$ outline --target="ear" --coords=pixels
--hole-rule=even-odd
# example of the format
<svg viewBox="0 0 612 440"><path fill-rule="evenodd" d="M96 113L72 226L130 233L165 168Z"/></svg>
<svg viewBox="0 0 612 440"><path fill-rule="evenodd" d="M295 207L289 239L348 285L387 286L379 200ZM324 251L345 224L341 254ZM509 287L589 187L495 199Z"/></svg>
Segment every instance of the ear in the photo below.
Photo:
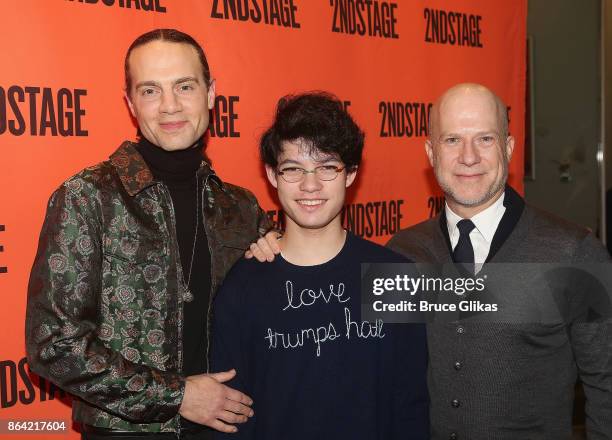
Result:
<svg viewBox="0 0 612 440"><path fill-rule="evenodd" d="M350 185L351 186L355 179L357 174L357 167L355 167L352 171L348 172L347 173L345 184L345 185L347 189Z"/></svg>
<svg viewBox="0 0 612 440"><path fill-rule="evenodd" d="M433 167L434 165L434 157L433 144L429 138L425 142L425 150L429 160L431 166Z"/></svg>
<svg viewBox="0 0 612 440"><path fill-rule="evenodd" d="M208 109L211 110L214 108L216 92L216 80L212 78L208 87Z"/></svg>
<svg viewBox="0 0 612 440"><path fill-rule="evenodd" d="M124 93L124 99L125 99L127 103L131 113L134 118L137 118L134 107L132 103L129 95L127 89Z"/></svg>
<svg viewBox="0 0 612 440"><path fill-rule="evenodd" d="M277 176L275 168L271 167L271 166L266 164L265 166L267 178L271 185L275 188L277 188Z"/></svg>
<svg viewBox="0 0 612 440"><path fill-rule="evenodd" d="M515 144L515 140L513 136L508 136L506 140L505 146L505 150L508 163L510 161L512 156Z"/></svg>

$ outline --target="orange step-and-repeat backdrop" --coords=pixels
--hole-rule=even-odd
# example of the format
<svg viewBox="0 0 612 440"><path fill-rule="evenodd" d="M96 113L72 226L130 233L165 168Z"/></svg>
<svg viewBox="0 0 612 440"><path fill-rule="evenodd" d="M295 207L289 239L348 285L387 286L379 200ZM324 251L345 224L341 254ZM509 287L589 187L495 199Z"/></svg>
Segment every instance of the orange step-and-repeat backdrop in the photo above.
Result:
<svg viewBox="0 0 612 440"><path fill-rule="evenodd" d="M24 319L27 282L48 197L61 182L88 165L104 160L125 139L133 139L136 131L123 98L123 60L126 49L137 36L156 27L174 27L191 34L205 47L218 93L207 152L217 172L224 180L250 188L276 221L279 217L273 196L266 184L257 155L258 138L271 121L278 97L311 89L326 90L338 95L367 134L363 165L344 212L345 224L359 235L383 244L395 231L437 214L444 201L434 181L423 148L430 105L443 90L458 82L480 82L495 90L510 107L510 128L518 143L509 172L512 185L522 192L525 101L526 0L501 1L481 0L24 0L2 3L0 35L3 60L0 75L0 311L1 356L0 361L0 421L63 420L69 429L53 438L78 438L70 422L69 399L51 384L29 373L24 354ZM48 434L31 433L14 438L49 438ZM5 431L0 438L13 438Z"/></svg>

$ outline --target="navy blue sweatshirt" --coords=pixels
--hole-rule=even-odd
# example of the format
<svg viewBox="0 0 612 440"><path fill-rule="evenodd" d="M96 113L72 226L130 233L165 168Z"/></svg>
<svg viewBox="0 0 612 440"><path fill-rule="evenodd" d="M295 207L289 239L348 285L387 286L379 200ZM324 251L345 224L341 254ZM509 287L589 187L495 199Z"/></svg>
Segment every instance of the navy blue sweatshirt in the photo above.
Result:
<svg viewBox="0 0 612 440"><path fill-rule="evenodd" d="M295 266L279 256L271 263L260 263L254 260L240 260L228 274L215 299L214 308L212 354L212 371L237 370L237 377L227 384L253 397L255 416L240 426L237 434L217 434L218 438L276 440L374 439L387 440L429 439L428 400L426 384L426 338L424 326L419 324L386 324L381 321L363 323L360 318L360 275L362 262L407 262L404 258L383 247L349 234L341 252L329 262L313 266Z"/></svg>

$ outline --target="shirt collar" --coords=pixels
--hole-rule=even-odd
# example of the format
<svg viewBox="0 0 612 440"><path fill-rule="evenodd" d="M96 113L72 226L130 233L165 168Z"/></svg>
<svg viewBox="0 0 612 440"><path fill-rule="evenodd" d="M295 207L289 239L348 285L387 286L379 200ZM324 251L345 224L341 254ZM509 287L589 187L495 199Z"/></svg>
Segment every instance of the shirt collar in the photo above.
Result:
<svg viewBox="0 0 612 440"><path fill-rule="evenodd" d="M490 206L470 219L474 223L475 227L489 244L492 242L494 236L500 221L506 209L503 203L505 195L503 192L500 197ZM462 218L452 211L447 203L445 206L445 211L449 236L452 237L459 233L457 229L457 224Z"/></svg>

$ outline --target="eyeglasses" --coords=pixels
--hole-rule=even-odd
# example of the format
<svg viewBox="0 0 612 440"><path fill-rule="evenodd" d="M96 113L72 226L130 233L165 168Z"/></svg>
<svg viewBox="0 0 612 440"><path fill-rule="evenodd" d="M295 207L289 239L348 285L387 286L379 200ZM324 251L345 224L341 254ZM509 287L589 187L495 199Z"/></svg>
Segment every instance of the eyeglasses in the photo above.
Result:
<svg viewBox="0 0 612 440"><path fill-rule="evenodd" d="M295 183L300 182L304 179L306 174L313 173L320 181L330 181L335 179L346 167L340 167L332 165L324 165L313 168L313 170L309 170L299 167L287 167L277 171L277 175L281 176L287 183Z"/></svg>

